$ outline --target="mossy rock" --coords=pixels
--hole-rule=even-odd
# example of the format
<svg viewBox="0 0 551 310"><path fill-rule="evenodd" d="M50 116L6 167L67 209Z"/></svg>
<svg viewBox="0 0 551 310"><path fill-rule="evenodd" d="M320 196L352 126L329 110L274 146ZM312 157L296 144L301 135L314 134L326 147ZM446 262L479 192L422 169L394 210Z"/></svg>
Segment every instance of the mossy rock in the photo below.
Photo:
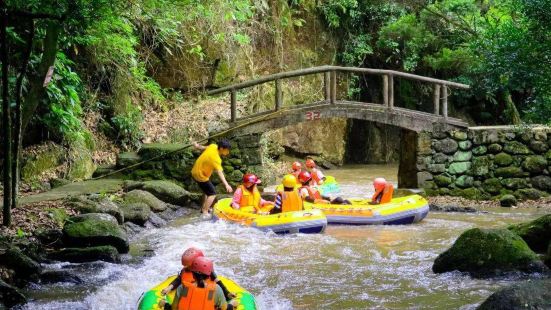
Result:
<svg viewBox="0 0 551 310"><path fill-rule="evenodd" d="M497 165L502 167L510 165L513 161L513 157L510 155L506 153L500 153L494 156L494 163Z"/></svg>
<svg viewBox="0 0 551 310"><path fill-rule="evenodd" d="M465 151L470 150L472 147L472 142L467 140L465 141L460 141L458 144L459 149Z"/></svg>
<svg viewBox="0 0 551 310"><path fill-rule="evenodd" d="M519 177L523 177L527 175L518 167L511 166L509 167L505 167L497 168L494 173L496 177L511 178Z"/></svg>
<svg viewBox="0 0 551 310"><path fill-rule="evenodd" d="M502 185L507 188L510 189L518 189L525 188L529 187L528 182L523 178L508 178L502 180Z"/></svg>
<svg viewBox="0 0 551 310"><path fill-rule="evenodd" d="M541 154L546 152L549 148L549 147L545 142L541 141L531 141L530 144L530 148L536 153Z"/></svg>
<svg viewBox="0 0 551 310"><path fill-rule="evenodd" d="M502 185L500 180L496 178L491 178L485 180L482 185L482 189L487 192L493 194L498 194L502 188Z"/></svg>
<svg viewBox="0 0 551 310"><path fill-rule="evenodd" d="M531 153L530 149L525 145L522 143L516 141L512 141L510 142L506 142L504 145L504 152L515 155L526 155Z"/></svg>
<svg viewBox="0 0 551 310"><path fill-rule="evenodd" d="M454 175L467 173L466 172L471 168L471 162L455 162L449 165L447 172Z"/></svg>
<svg viewBox="0 0 551 310"><path fill-rule="evenodd" d="M510 194L505 194L504 196L503 194L499 200L502 207L509 207L516 206L517 204L517 200L515 196Z"/></svg>
<svg viewBox="0 0 551 310"><path fill-rule="evenodd" d="M167 204L159 199L155 196L149 192L141 190L132 190L124 195L124 200L125 204L138 203L144 203L149 206L152 211L157 212L161 212L167 209Z"/></svg>
<svg viewBox="0 0 551 310"><path fill-rule="evenodd" d="M442 173L446 171L446 165L444 164L428 164L427 166L427 170L432 173L434 174L437 173Z"/></svg>
<svg viewBox="0 0 551 310"><path fill-rule="evenodd" d="M241 159L239 158L232 158L228 160L229 163L234 166L238 167L243 165L243 163Z"/></svg>
<svg viewBox="0 0 551 310"><path fill-rule="evenodd" d="M514 192L514 196L518 198L520 200L536 200L542 197L542 192L532 188L527 188L523 189L520 189Z"/></svg>
<svg viewBox="0 0 551 310"><path fill-rule="evenodd" d="M37 277L42 271L41 265L21 251L18 247L12 245L8 245L7 248L0 248L0 265L1 265L13 270L15 272L15 276L23 282L37 279Z"/></svg>
<svg viewBox="0 0 551 310"><path fill-rule="evenodd" d="M551 279L536 279L513 284L507 287L500 289L488 297L477 309L478 310L529 309L551 309Z"/></svg>
<svg viewBox="0 0 551 310"><path fill-rule="evenodd" d="M116 164L117 168L127 167L131 165L135 164L141 161L142 160L138 154L134 152L126 152L122 153L119 153L117 157Z"/></svg>
<svg viewBox="0 0 551 310"><path fill-rule="evenodd" d="M456 140L463 141L463 140L467 140L468 136L466 132L462 131L459 131L455 130L451 132L451 136Z"/></svg>
<svg viewBox="0 0 551 310"><path fill-rule="evenodd" d="M228 174L234 171L235 170L233 166L229 165L225 165L227 166L223 166L224 173Z"/></svg>
<svg viewBox="0 0 551 310"><path fill-rule="evenodd" d="M43 173L54 169L61 164L64 159L66 155L65 149L57 144L49 143L42 148L35 154L30 155L22 162L21 173L21 177L23 181L29 182L35 180Z"/></svg>
<svg viewBox="0 0 551 310"><path fill-rule="evenodd" d="M93 213L89 214L85 214L73 217L66 223L63 229L64 239L64 243L70 246L84 247L108 245L114 246L121 253L127 253L129 249L128 239L126 233L118 226L117 221L113 216L106 214Z"/></svg>
<svg viewBox="0 0 551 310"><path fill-rule="evenodd" d="M178 205L185 205L189 203L191 199L191 194L180 186L172 182L164 180L154 180L150 181L141 182L137 188L139 188L145 191L149 192L161 200L168 203Z"/></svg>
<svg viewBox="0 0 551 310"><path fill-rule="evenodd" d="M434 181L437 185L441 187L445 187L449 186L452 182L452 180L450 177L443 175L436 175L438 176L434 176Z"/></svg>
<svg viewBox="0 0 551 310"><path fill-rule="evenodd" d="M102 261L115 263L120 262L120 258L118 250L112 246L95 246L97 247L79 248L66 248L59 251L54 252L48 255L48 258L54 260L71 262L72 263L81 263L97 261Z"/></svg>
<svg viewBox="0 0 551 310"><path fill-rule="evenodd" d="M458 151L454 154L453 159L453 161L456 162L466 162L471 160L472 156L473 153L469 151Z"/></svg>
<svg viewBox="0 0 551 310"><path fill-rule="evenodd" d="M150 143L146 144L143 144L138 152L139 157L143 160L148 160L154 158L163 157L159 160L176 159L190 159L193 157L192 152L192 148L190 147L184 148L187 146L183 144Z"/></svg>
<svg viewBox="0 0 551 310"><path fill-rule="evenodd" d="M438 141L434 143L433 147L437 152L441 152L445 154L452 154L456 152L458 148L458 144L455 140L448 138L446 138L446 139Z"/></svg>
<svg viewBox="0 0 551 310"><path fill-rule="evenodd" d="M471 171L473 175L478 176L487 176L491 168L491 161L489 157L487 156L481 156L479 157L475 157L472 161Z"/></svg>
<svg viewBox="0 0 551 310"><path fill-rule="evenodd" d="M463 272L467 272L476 277L483 276L493 275L511 271L534 272L544 272L548 270L539 259L537 255L531 250L523 239L519 236L506 229L487 229L473 228L462 233L452 246L452 247L437 257L432 268L433 272L440 273L457 270Z"/></svg>
<svg viewBox="0 0 551 310"><path fill-rule="evenodd" d="M531 182L534 188L551 193L551 177L547 176L539 175L541 176L532 177Z"/></svg>
<svg viewBox="0 0 551 310"><path fill-rule="evenodd" d="M54 178L49 181L52 189L55 188L57 188L68 184L72 182L66 179L60 178Z"/></svg>
<svg viewBox="0 0 551 310"><path fill-rule="evenodd" d="M474 178L471 176L463 175L459 177L455 180L456 187L457 186L461 188L468 188L472 186L473 186Z"/></svg>
<svg viewBox="0 0 551 310"><path fill-rule="evenodd" d="M488 145L488 152L492 154L496 154L502 151L503 147L499 144L495 143Z"/></svg>
<svg viewBox="0 0 551 310"><path fill-rule="evenodd" d="M547 166L547 161L543 156L535 155L533 156L527 156L523 164L523 168L532 173L541 173Z"/></svg>
<svg viewBox="0 0 551 310"><path fill-rule="evenodd" d="M475 155L483 155L487 153L487 147L483 145L480 145L472 150L472 153Z"/></svg>
<svg viewBox="0 0 551 310"><path fill-rule="evenodd" d="M426 160L427 160L426 164L430 164L430 161L433 160L435 164L444 164L448 162L449 161L449 157L446 155L442 153L437 153L430 157L426 157L425 161Z"/></svg>
<svg viewBox="0 0 551 310"><path fill-rule="evenodd" d="M451 190L449 188L445 187L438 189L438 194L443 196L447 196L450 195Z"/></svg>
<svg viewBox="0 0 551 310"><path fill-rule="evenodd" d="M551 150L547 152L546 153L544 156L549 163L551 164Z"/></svg>
<svg viewBox="0 0 551 310"><path fill-rule="evenodd" d="M141 180L153 180L166 179L167 177L162 169L137 169L133 171L130 175L132 179Z"/></svg>
<svg viewBox="0 0 551 310"><path fill-rule="evenodd" d="M547 250L551 240L551 214L547 214L536 219L532 221L509 226L508 229L521 237L528 245L532 250L539 253L543 253Z"/></svg>
<svg viewBox="0 0 551 310"><path fill-rule="evenodd" d="M67 204L78 211L82 214L97 213L103 213L108 214L114 217L120 225L124 222L124 217L122 212L116 203L106 198L101 198L97 201L90 199L85 196L79 196L77 197L73 197L68 200Z"/></svg>
<svg viewBox="0 0 551 310"><path fill-rule="evenodd" d="M25 296L17 287L10 285L6 283L0 278L0 307L6 307L9 309L17 305L22 304L26 304L27 300Z"/></svg>
<svg viewBox="0 0 551 310"><path fill-rule="evenodd" d="M121 207L122 213L123 211L125 221L134 223L135 224L143 226L148 220L150 216L151 211L150 207L146 204L142 202L131 203L122 205Z"/></svg>

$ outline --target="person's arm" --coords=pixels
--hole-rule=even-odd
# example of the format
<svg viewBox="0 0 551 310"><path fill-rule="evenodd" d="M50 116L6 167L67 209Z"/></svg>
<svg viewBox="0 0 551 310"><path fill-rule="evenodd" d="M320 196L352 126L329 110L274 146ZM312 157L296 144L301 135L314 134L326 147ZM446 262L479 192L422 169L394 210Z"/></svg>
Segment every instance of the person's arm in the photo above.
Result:
<svg viewBox="0 0 551 310"><path fill-rule="evenodd" d="M261 206L270 205L274 205L274 202L265 200L266 199L261 198L260 206L261 204Z"/></svg>
<svg viewBox="0 0 551 310"><path fill-rule="evenodd" d="M161 294L164 295L168 294L169 292L178 287L181 283L181 275L183 271L184 270L180 271L175 279L166 287L161 291Z"/></svg>
<svg viewBox="0 0 551 310"><path fill-rule="evenodd" d="M274 209L279 210L281 210L282 204L282 194L278 192L275 199L274 205Z"/></svg>
<svg viewBox="0 0 551 310"><path fill-rule="evenodd" d="M240 202L243 194L241 188L237 188L234 193L231 205L234 209L240 209Z"/></svg>
<svg viewBox="0 0 551 310"><path fill-rule="evenodd" d="M203 151L208 147L201 145L196 142L193 142L193 147L198 150Z"/></svg>
<svg viewBox="0 0 551 310"><path fill-rule="evenodd" d="M215 281L215 283L219 285L227 301L228 301L234 298L235 296L229 292L229 291L222 282L217 276L215 272L213 271L211 275L211 280Z"/></svg>
<svg viewBox="0 0 551 310"><path fill-rule="evenodd" d="M216 171L220 179L225 186L228 193L232 193L233 191L232 187L230 186L226 180L224 175L223 170L218 170Z"/></svg>

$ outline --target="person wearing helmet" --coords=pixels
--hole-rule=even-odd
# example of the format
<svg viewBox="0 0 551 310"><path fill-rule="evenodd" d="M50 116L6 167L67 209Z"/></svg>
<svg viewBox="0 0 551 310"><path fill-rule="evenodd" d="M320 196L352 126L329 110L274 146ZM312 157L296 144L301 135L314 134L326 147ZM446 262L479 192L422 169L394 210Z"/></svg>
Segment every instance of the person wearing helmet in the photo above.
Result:
<svg viewBox="0 0 551 310"><path fill-rule="evenodd" d="M283 191L278 191L275 200L274 208L272 213L289 212L294 211L298 211L303 210L303 203L301 198L296 187L297 182L295 176L290 174L284 176L282 183L283 187Z"/></svg>
<svg viewBox="0 0 551 310"><path fill-rule="evenodd" d="M225 178L222 166L222 157L228 156L232 145L226 140L222 140L217 144L211 144L208 146L202 146L195 142L193 144L195 148L202 151L201 155L197 159L194 164L191 171L192 177L196 182L203 193L202 215L204 218L208 218L210 209L216 197L215 187L210 180L213 171L216 171L221 181L224 185L228 193L234 192L232 188L228 183Z"/></svg>
<svg viewBox="0 0 551 310"><path fill-rule="evenodd" d="M328 196L324 196L312 185L313 181L312 175L306 171L302 171L299 176L299 180L302 185L299 190L300 195L302 199L312 203L335 204L352 204L348 201L340 197L336 197L335 200Z"/></svg>
<svg viewBox="0 0 551 310"><path fill-rule="evenodd" d="M291 174L297 178L298 178L298 176L302 170L302 164L300 162L296 161L292 163L292 170L290 174Z"/></svg>
<svg viewBox="0 0 551 310"><path fill-rule="evenodd" d="M165 288L161 292L162 296L167 294L174 289L178 288L183 282L190 282L194 281L192 272L191 271L191 267L194 260L199 257L204 257L203 252L199 249L194 247L190 247L184 251L181 257L181 262L183 267L176 278ZM211 275L211 279L217 283L222 289L224 294L228 300L232 299L234 297L232 295L216 276L214 270Z"/></svg>
<svg viewBox="0 0 551 310"><path fill-rule="evenodd" d="M311 159L307 159L305 164L308 172L310 172L310 173L312 177L313 185L322 185L324 182L326 178L323 173L319 168L317 168L315 161Z"/></svg>
<svg viewBox="0 0 551 310"><path fill-rule="evenodd" d="M237 307L237 302L233 299L229 304L226 300L222 289L218 284L211 280L213 273L213 261L203 256L194 259L190 269L193 278L192 281L183 281L181 285L177 289L173 304L177 306L176 309L181 310L231 310ZM172 309L172 306L166 303L163 299L159 304L165 309Z"/></svg>
<svg viewBox="0 0 551 310"><path fill-rule="evenodd" d="M234 193L233 199L231 204L234 209L239 209L246 212L256 213L260 213L264 214L269 212L273 206L273 202L265 201L261 196L257 186L261 181L256 175L251 173L248 173L243 176L243 180L242 185L237 188Z"/></svg>
<svg viewBox="0 0 551 310"><path fill-rule="evenodd" d="M394 187L393 186L390 182L388 182L383 178L376 178L373 183L375 192L372 198L371 204L382 204L391 202L393 194Z"/></svg>

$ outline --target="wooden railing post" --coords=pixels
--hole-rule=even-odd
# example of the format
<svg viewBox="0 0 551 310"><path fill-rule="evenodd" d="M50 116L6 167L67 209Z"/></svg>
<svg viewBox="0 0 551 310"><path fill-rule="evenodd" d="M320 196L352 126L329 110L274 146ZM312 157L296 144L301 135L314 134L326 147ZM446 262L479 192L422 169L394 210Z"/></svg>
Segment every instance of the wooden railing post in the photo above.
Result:
<svg viewBox="0 0 551 310"><path fill-rule="evenodd" d="M232 89L231 92L231 122L235 122L237 117L237 100L236 96L237 94L235 89Z"/></svg>
<svg viewBox="0 0 551 310"><path fill-rule="evenodd" d="M283 93L282 95L281 81L280 79L276 79L275 82L275 110L277 111L281 109L282 103L283 97L282 99Z"/></svg>
<svg viewBox="0 0 551 310"><path fill-rule="evenodd" d="M394 107L394 79L392 74L389 74L389 100L388 107L391 109L395 108Z"/></svg>
<svg viewBox="0 0 551 310"><path fill-rule="evenodd" d="M331 96L330 103L332 104L336 104L337 83L337 74L336 70L332 70L334 71L331 71Z"/></svg>
<svg viewBox="0 0 551 310"><path fill-rule="evenodd" d="M331 85L330 84L330 73L331 72L327 71L325 72L324 73L324 97L326 102L329 102L330 100L330 89Z"/></svg>
<svg viewBox="0 0 551 310"><path fill-rule="evenodd" d="M383 75L383 99L385 107L388 107L389 103L389 97L388 99L389 93L389 80L388 75Z"/></svg>
<svg viewBox="0 0 551 310"><path fill-rule="evenodd" d="M443 102L442 112L444 119L447 119L448 117L448 93L447 86L443 85L442 90L442 104Z"/></svg>
<svg viewBox="0 0 551 310"><path fill-rule="evenodd" d="M434 84L434 92L433 96L434 108L434 113L437 117L440 113L440 90L441 86L438 84Z"/></svg>

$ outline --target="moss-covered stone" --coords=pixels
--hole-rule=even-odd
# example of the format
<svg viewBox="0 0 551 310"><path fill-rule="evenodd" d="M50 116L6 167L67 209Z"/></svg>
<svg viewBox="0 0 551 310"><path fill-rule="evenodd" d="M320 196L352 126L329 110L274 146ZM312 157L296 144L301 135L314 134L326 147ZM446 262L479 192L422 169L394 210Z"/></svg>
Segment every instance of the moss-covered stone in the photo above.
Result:
<svg viewBox="0 0 551 310"><path fill-rule="evenodd" d="M551 177L542 175L534 177L530 180L534 188L551 193Z"/></svg>
<svg viewBox="0 0 551 310"><path fill-rule="evenodd" d="M64 148L58 145L53 143L49 143L40 148L36 153L30 155L23 161L21 169L21 177L23 181L29 182L34 180L38 178L42 173L53 170L55 168L60 165L64 158L66 153Z"/></svg>
<svg viewBox="0 0 551 310"><path fill-rule="evenodd" d="M454 154L453 159L453 161L456 162L466 162L471 160L472 156L473 153L469 151L458 151Z"/></svg>
<svg viewBox="0 0 551 310"><path fill-rule="evenodd" d="M442 196L446 196L450 195L451 190L450 189L446 187L443 187L438 190L438 194Z"/></svg>
<svg viewBox="0 0 551 310"><path fill-rule="evenodd" d="M445 154L452 154L456 152L458 148L458 144L455 140L448 138L441 140L434 143L433 146L434 150L438 151L436 152L441 152Z"/></svg>
<svg viewBox="0 0 551 310"><path fill-rule="evenodd" d="M529 186L527 181L523 178L508 178L502 180L502 185L505 187L509 189L515 189L526 188Z"/></svg>
<svg viewBox="0 0 551 310"><path fill-rule="evenodd" d="M53 190L53 188L55 188L63 186L68 184L72 182L66 179L60 178L55 178L50 180L50 184Z"/></svg>
<svg viewBox="0 0 551 310"><path fill-rule="evenodd" d="M496 154L502 151L502 149L503 149L501 145L496 143L495 143L488 145L488 152L490 152L492 154Z"/></svg>
<svg viewBox="0 0 551 310"><path fill-rule="evenodd" d="M511 142L506 142L504 145L504 152L515 155L526 155L531 153L530 149L525 145L519 142L515 141L509 141Z"/></svg>
<svg viewBox="0 0 551 310"><path fill-rule="evenodd" d="M514 192L514 196L521 200L536 200L542 197L542 193L536 189L530 188L526 188L522 189L519 189Z"/></svg>
<svg viewBox="0 0 551 310"><path fill-rule="evenodd" d="M443 175L436 175L438 176L434 176L434 181L437 185L441 187L445 187L449 186L452 182L452 180L450 177Z"/></svg>
<svg viewBox="0 0 551 310"><path fill-rule="evenodd" d="M444 164L428 164L427 166L427 170L432 173L434 174L438 173L442 173L446 171L446 165Z"/></svg>
<svg viewBox="0 0 551 310"><path fill-rule="evenodd" d="M123 211L125 221L128 221L139 225L143 225L146 223L150 216L151 211L150 207L146 204L142 202L131 203L122 205L121 207L122 213Z"/></svg>
<svg viewBox="0 0 551 310"><path fill-rule="evenodd" d="M141 188L145 191L149 192L161 200L172 204L179 205L185 205L189 203L191 198L190 193L180 186L172 182L164 180L154 180L150 181L141 182L137 188Z"/></svg>
<svg viewBox="0 0 551 310"><path fill-rule="evenodd" d="M487 153L487 147L483 145L480 145L472 150L472 153L475 155L483 155Z"/></svg>
<svg viewBox="0 0 551 310"><path fill-rule="evenodd" d="M455 162L451 164L450 165L448 169L448 173L455 175L459 174L463 174L468 171L471 167L471 163L469 162Z"/></svg>
<svg viewBox="0 0 551 310"><path fill-rule="evenodd" d="M475 145L486 144L495 143L499 141L499 137L497 131L493 130L470 130L469 134L472 140Z"/></svg>
<svg viewBox="0 0 551 310"><path fill-rule="evenodd" d="M51 253L48 257L53 260L64 261L75 263L80 263L97 261L114 262L112 263L120 262L120 257L118 252L116 248L112 246L96 246L98 247L78 248L67 248Z"/></svg>
<svg viewBox="0 0 551 310"><path fill-rule="evenodd" d="M460 141L458 144L460 150L466 151L471 149L472 147L472 142L468 140L464 141Z"/></svg>
<svg viewBox="0 0 551 310"><path fill-rule="evenodd" d="M469 188L463 189L460 196L471 200L477 200L486 199L487 197L485 194L478 189L476 188L471 188L473 187Z"/></svg>
<svg viewBox="0 0 551 310"><path fill-rule="evenodd" d="M466 132L462 131L453 131L452 130L451 135L455 140L464 141L462 140L467 140L468 136Z"/></svg>
<svg viewBox="0 0 551 310"><path fill-rule="evenodd" d="M497 168L495 171L495 176L498 177L508 178L521 177L525 176L525 173L518 167L511 166L509 167L505 167Z"/></svg>
<svg viewBox="0 0 551 310"><path fill-rule="evenodd" d="M543 156L535 155L533 156L527 156L523 164L523 168L532 173L541 173L547 166L547 161Z"/></svg>
<svg viewBox="0 0 551 310"><path fill-rule="evenodd" d="M116 162L116 165L118 168L127 167L131 165L135 164L141 161L140 157L137 153L133 152L126 152L118 154Z"/></svg>
<svg viewBox="0 0 551 310"><path fill-rule="evenodd" d="M551 309L551 279L536 279L513 284L513 285L500 289L488 297L477 309L478 310L528 309Z"/></svg>
<svg viewBox="0 0 551 310"><path fill-rule="evenodd" d="M229 179L233 181L234 183L238 183L241 182L244 174L240 171L239 170L235 170L229 175Z"/></svg>
<svg viewBox="0 0 551 310"><path fill-rule="evenodd" d="M72 180L80 180L89 179L93 174L96 169L92 156L91 152L89 150L81 148L75 146L70 149L69 154L69 168L67 172L67 179Z"/></svg>
<svg viewBox="0 0 551 310"><path fill-rule="evenodd" d="M517 235L506 229L487 229L473 228L462 233L452 246L452 247L437 257L432 268L433 272L440 273L456 270L469 273L474 276L485 276L510 271L539 272L547 270L536 254L530 249L524 240Z"/></svg>
<svg viewBox="0 0 551 310"><path fill-rule="evenodd" d="M146 160L163 156L163 160L169 159L192 158L192 147L185 148L184 144L153 143L147 144L143 144L138 152L139 157L143 160Z"/></svg>
<svg viewBox="0 0 551 310"><path fill-rule="evenodd" d="M152 194L146 191L140 190L132 190L124 195L124 200L125 204L138 203L145 203L150 207L152 211L157 212L161 212L167 209L167 204L156 197Z"/></svg>
<svg viewBox="0 0 551 310"><path fill-rule="evenodd" d="M551 214L547 214L536 219L532 221L509 226L508 229L521 237L528 245L533 251L540 253L545 253L551 241Z"/></svg>
<svg viewBox="0 0 551 310"><path fill-rule="evenodd" d="M121 224L124 222L124 217L122 212L118 206L112 201L106 198L101 198L96 201L84 196L71 197L67 202L68 205L77 210L82 214L95 213L103 213L108 214L116 218L118 223Z"/></svg>
<svg viewBox="0 0 551 310"><path fill-rule="evenodd" d="M513 161L513 157L510 155L506 153L500 153L494 156L494 163L497 165L502 167L510 165Z"/></svg>
<svg viewBox="0 0 551 310"><path fill-rule="evenodd" d="M25 296L18 288L13 286L6 283L0 278L0 305L3 309L4 306L8 308L8 309L13 307L19 304L23 304L27 302L27 300Z"/></svg>
<svg viewBox="0 0 551 310"><path fill-rule="evenodd" d="M473 158L471 170L473 175L478 176L487 176L490 170L491 166L491 161L489 157L487 156L479 156L481 157L477 157Z"/></svg>
<svg viewBox="0 0 551 310"><path fill-rule="evenodd" d="M4 249L3 245L0 249L0 263L1 265L13 270L15 272L15 276L21 280L21 282L32 280L35 280L42 271L41 265L21 251L19 248L11 245L7 245Z"/></svg>
<svg viewBox="0 0 551 310"><path fill-rule="evenodd" d="M510 207L515 206L517 205L517 201L516 197L510 194L504 194L506 195L502 195L500 199L500 205L503 207Z"/></svg>
<svg viewBox="0 0 551 310"><path fill-rule="evenodd" d="M544 156L547 161L551 164L551 150L547 152L546 153Z"/></svg>
<svg viewBox="0 0 551 310"><path fill-rule="evenodd" d="M70 246L84 247L93 246L112 245L121 253L127 253L129 249L128 239L126 233L117 225L117 221L113 216L106 214L93 213L91 214L86 214L73 217L66 223L63 229L64 239L64 243Z"/></svg>
<svg viewBox="0 0 551 310"><path fill-rule="evenodd" d="M489 193L494 194L498 194L502 188L501 182L499 179L495 178L491 178L485 180L482 185L483 190Z"/></svg>
<svg viewBox="0 0 551 310"><path fill-rule="evenodd" d="M455 184L457 187L464 188L468 188L472 186L474 181L473 177L465 175L462 175L455 180Z"/></svg>
<svg viewBox="0 0 551 310"><path fill-rule="evenodd" d="M425 163L427 164L431 164L430 163L431 158L433 160L435 164L444 164L448 162L449 161L449 157L446 155L442 153L437 153L430 157L429 158L429 162Z"/></svg>
<svg viewBox="0 0 551 310"><path fill-rule="evenodd" d="M530 148L536 153L541 154L546 152L549 148L547 144L543 141L531 141L530 144Z"/></svg>

